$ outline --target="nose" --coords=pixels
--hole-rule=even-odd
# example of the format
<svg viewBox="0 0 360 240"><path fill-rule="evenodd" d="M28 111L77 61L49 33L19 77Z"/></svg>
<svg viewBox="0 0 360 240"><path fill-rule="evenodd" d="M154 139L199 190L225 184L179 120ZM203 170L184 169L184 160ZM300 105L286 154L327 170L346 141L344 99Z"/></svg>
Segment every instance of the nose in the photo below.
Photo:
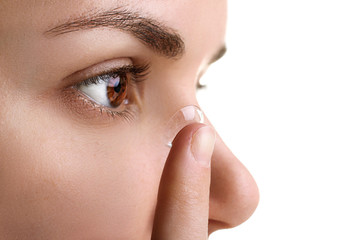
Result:
<svg viewBox="0 0 360 240"><path fill-rule="evenodd" d="M209 226L209 234L219 229L232 228L239 225L248 219L254 213L259 201L259 193L258 188L253 178L249 172L225 144L218 134L212 158L211 176L210 197Z"/></svg>

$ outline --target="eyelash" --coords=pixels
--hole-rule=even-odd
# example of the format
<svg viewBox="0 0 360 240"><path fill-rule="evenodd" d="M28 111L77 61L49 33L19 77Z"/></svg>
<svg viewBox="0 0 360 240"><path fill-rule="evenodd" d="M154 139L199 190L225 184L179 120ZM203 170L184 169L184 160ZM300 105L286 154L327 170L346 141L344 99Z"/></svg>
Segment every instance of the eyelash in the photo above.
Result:
<svg viewBox="0 0 360 240"><path fill-rule="evenodd" d="M130 87L136 87L140 83L146 80L149 73L149 64L142 65L128 65L103 71L98 73L94 76L82 81L73 86L77 94L77 98L81 100L85 105L90 105L92 109L96 110L101 114L106 113L110 117L114 119L117 117L119 117L129 122L134 118L135 111L130 107L126 106L126 109L119 111L113 110L107 107L97 103L91 99L79 90L78 89L79 86L83 85L87 86L88 85L98 84L104 81L104 77L111 75L130 74L130 77L128 83Z"/></svg>
<svg viewBox="0 0 360 240"><path fill-rule="evenodd" d="M130 73L131 75L130 83L138 83L144 81L149 73L149 66L150 65L147 64L143 65L128 65L117 68L112 69L110 70L106 70L102 72L98 73L94 76L87 79L77 84L78 85L80 85L85 84L83 85L92 84L97 84L101 81L103 81L100 77L107 75L115 74Z"/></svg>

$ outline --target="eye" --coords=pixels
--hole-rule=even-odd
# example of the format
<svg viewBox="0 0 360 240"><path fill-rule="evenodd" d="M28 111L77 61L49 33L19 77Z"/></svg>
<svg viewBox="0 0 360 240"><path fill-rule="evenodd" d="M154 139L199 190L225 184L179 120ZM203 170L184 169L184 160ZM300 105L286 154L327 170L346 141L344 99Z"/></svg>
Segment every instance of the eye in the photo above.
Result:
<svg viewBox="0 0 360 240"><path fill-rule="evenodd" d="M109 108L118 108L122 104L127 104L128 102L127 96L128 92L128 88L131 80L131 72L117 72L113 73L105 74L91 78L77 85L77 89L83 93L98 104L102 105Z"/></svg>
<svg viewBox="0 0 360 240"><path fill-rule="evenodd" d="M88 72L93 72L88 78L76 84L64 89L62 96L64 101L67 105L68 109L82 118L96 121L96 119L101 120L107 120L107 117L115 118L120 117L126 120L133 120L140 109L141 93L143 91L143 87L140 83L146 80L149 73L149 64L143 65L122 65L119 67L112 67L98 71L90 69ZM87 73L80 72L79 75L86 75ZM101 69L97 66L92 69Z"/></svg>

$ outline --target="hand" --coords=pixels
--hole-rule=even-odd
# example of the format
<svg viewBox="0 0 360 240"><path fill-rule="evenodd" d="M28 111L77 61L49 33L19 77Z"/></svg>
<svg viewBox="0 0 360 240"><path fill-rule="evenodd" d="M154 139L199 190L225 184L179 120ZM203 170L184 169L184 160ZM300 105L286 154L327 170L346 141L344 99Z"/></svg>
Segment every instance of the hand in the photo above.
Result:
<svg viewBox="0 0 360 240"><path fill-rule="evenodd" d="M215 131L210 127L203 124L192 124L181 130L173 141L173 145L166 162L160 184L158 196L158 201L155 215L152 240L203 240L208 239L208 227L209 205L211 162L211 158L215 142Z"/></svg>

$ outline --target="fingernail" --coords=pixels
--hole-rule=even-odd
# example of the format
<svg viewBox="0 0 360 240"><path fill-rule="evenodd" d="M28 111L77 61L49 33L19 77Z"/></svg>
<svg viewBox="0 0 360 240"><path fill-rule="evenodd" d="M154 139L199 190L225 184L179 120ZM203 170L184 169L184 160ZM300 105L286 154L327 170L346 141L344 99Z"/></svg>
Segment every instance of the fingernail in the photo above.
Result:
<svg viewBox="0 0 360 240"><path fill-rule="evenodd" d="M212 128L208 126L204 126L199 129L193 134L191 146L191 150L194 157L197 162L203 166L208 167L210 167L211 157L214 149L215 141L216 137L215 132Z"/></svg>

